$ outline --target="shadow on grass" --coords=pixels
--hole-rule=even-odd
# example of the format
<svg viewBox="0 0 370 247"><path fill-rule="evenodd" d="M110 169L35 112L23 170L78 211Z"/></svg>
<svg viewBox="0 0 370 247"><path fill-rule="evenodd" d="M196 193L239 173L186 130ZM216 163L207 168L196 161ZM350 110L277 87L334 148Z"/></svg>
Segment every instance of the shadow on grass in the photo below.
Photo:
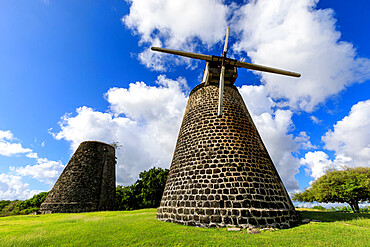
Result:
<svg viewBox="0 0 370 247"><path fill-rule="evenodd" d="M360 219L370 219L370 214L368 213L356 213L336 212L315 211L300 211L301 219L309 218L310 220L315 219L324 222L325 222L346 221Z"/></svg>

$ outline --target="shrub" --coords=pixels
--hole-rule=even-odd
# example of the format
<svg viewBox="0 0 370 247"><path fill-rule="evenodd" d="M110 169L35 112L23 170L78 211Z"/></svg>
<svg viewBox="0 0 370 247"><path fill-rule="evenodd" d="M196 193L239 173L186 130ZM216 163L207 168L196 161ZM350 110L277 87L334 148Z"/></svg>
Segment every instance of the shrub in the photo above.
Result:
<svg viewBox="0 0 370 247"><path fill-rule="evenodd" d="M313 206L312 209L315 209L324 211L327 209L320 205L317 206Z"/></svg>

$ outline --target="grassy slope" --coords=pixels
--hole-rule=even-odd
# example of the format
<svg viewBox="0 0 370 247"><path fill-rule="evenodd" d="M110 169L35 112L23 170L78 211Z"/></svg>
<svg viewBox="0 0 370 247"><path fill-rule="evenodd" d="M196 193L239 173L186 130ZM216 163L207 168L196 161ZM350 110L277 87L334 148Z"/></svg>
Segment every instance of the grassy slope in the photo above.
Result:
<svg viewBox="0 0 370 247"><path fill-rule="evenodd" d="M247 234L245 229L239 232L229 232L225 229L209 229L189 227L176 224L162 222L155 219L155 209L147 209L128 212L101 212L74 214L63 214L19 216L0 218L0 246L38 246L42 245L97 246L125 246L142 245L161 246L165 245L174 246L316 246L369 246L370 240L370 214L358 214L327 212L301 212L303 218L317 219L326 222L312 223L289 229L252 235Z"/></svg>

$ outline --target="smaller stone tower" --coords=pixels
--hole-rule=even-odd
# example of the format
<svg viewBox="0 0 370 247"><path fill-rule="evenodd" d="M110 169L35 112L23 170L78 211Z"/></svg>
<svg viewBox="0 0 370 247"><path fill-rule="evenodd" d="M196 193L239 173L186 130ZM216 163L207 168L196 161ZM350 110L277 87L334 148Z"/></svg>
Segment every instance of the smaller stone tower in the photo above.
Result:
<svg viewBox="0 0 370 247"><path fill-rule="evenodd" d="M40 210L41 213L67 213L111 210L115 210L115 150L113 146L101 142L93 141L82 142L72 157L46 199L41 205Z"/></svg>

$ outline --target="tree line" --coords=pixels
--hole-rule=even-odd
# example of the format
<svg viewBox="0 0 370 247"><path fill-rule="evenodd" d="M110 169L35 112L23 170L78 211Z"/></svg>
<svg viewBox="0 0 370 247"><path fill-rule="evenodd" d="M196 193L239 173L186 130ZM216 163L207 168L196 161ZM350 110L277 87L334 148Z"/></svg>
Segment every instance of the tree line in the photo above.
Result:
<svg viewBox="0 0 370 247"><path fill-rule="evenodd" d="M293 201L310 202L331 202L348 203L353 212L359 212L359 203L370 200L370 167L359 167L355 168L347 168L343 170L330 170L324 175L312 182L311 186L304 191L293 194ZM147 171L144 171L139 174L139 178L134 184L127 186L122 186L118 185L116 188L116 199L115 204L117 210L130 210L146 208L155 208L159 206L166 182L169 171L168 169L156 168L154 167ZM45 199L49 192L42 192L25 201L14 200L16 201L0 200L0 216L4 216L22 214L28 214L39 210L40 206Z"/></svg>
<svg viewBox="0 0 370 247"><path fill-rule="evenodd" d="M42 203L46 198L49 192L42 192L38 194L27 200L23 201L16 200L12 201L8 200L4 200L0 201L0 216L20 215L21 214L29 214L39 210L40 206Z"/></svg>
<svg viewBox="0 0 370 247"><path fill-rule="evenodd" d="M129 210L147 208L154 208L159 206L169 171L168 169L156 168L154 167L147 171L144 171L139 174L139 179L134 184L127 186L122 186L118 185L116 188L116 197L115 206L117 210ZM0 216L28 214L38 211L42 203L46 198L49 192L42 192L25 201L16 200L12 201L8 200L0 200Z"/></svg>

